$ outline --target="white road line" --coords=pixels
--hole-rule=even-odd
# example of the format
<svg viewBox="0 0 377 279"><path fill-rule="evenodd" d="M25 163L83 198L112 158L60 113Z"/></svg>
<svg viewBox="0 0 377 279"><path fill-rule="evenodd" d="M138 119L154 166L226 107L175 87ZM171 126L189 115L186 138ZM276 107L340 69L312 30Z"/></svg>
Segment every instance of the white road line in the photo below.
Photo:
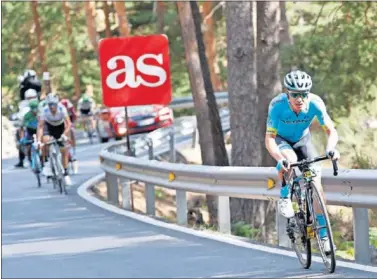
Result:
<svg viewBox="0 0 377 279"><path fill-rule="evenodd" d="M77 190L78 195L87 201L104 209L123 216L156 226L165 228L208 239L222 242L237 246L261 251L296 258L295 252L250 243L240 240L233 236L229 235L225 235L214 232L198 231L193 229L180 226L175 224L171 224L160 221L147 216L124 210L100 200L90 195L87 189L105 178L105 172L90 179L81 185ZM377 267L348 262L337 260L337 266L355 269L368 272L377 272ZM316 256L311 259L315 262L323 263L322 258Z"/></svg>

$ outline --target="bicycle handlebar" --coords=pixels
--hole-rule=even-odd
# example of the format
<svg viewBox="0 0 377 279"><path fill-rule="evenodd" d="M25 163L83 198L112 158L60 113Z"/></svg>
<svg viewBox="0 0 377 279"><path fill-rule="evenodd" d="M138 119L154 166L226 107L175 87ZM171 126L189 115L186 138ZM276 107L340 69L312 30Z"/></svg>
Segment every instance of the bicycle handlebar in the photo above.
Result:
<svg viewBox="0 0 377 279"><path fill-rule="evenodd" d="M295 163L290 164L290 167L299 167L309 165L309 164L324 160L331 159L334 154L334 152L330 152L329 155L330 156L325 155L323 156L319 156L312 159L306 159L299 161ZM333 170L333 175L336 176L338 175L338 169L337 160L332 160ZM284 161L285 168L287 166Z"/></svg>
<svg viewBox="0 0 377 279"><path fill-rule="evenodd" d="M62 139L51 139L53 140L50 140L44 144L50 145L48 144L52 144L56 142L64 142L64 140Z"/></svg>

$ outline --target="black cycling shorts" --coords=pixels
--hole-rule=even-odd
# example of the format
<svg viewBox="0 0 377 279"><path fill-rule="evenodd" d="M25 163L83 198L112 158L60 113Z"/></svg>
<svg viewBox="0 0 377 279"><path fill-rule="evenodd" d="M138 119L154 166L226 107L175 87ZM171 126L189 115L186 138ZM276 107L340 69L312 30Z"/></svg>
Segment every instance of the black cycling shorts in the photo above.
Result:
<svg viewBox="0 0 377 279"><path fill-rule="evenodd" d="M89 115L87 116L92 115L91 110L92 109L80 109L80 113L83 115Z"/></svg>
<svg viewBox="0 0 377 279"><path fill-rule="evenodd" d="M275 139L276 143L278 146L280 150L288 149L292 149L296 154L297 156L297 160L300 161L304 159L311 159L318 156L318 153L313 143L312 142L312 138L310 133L309 133L303 137L297 142L294 143L287 140L277 135ZM320 174L321 170L320 163L318 162L312 164L318 174Z"/></svg>
<svg viewBox="0 0 377 279"><path fill-rule="evenodd" d="M309 132L308 134L301 138L299 141L294 143L287 140L283 138L278 135L276 136L275 140L280 150L287 149L293 149L295 152L297 156L299 161L304 159L311 158L318 156L318 153L313 143L312 144L311 135Z"/></svg>
<svg viewBox="0 0 377 279"><path fill-rule="evenodd" d="M37 129L34 129L26 127L25 132L25 138L27 138L29 140L33 140L33 135L37 133Z"/></svg>
<svg viewBox="0 0 377 279"><path fill-rule="evenodd" d="M54 126L46 122L44 122L44 131L43 135L49 135L55 138L55 139L59 139L64 132L65 128L65 126L64 122L61 124L57 126Z"/></svg>

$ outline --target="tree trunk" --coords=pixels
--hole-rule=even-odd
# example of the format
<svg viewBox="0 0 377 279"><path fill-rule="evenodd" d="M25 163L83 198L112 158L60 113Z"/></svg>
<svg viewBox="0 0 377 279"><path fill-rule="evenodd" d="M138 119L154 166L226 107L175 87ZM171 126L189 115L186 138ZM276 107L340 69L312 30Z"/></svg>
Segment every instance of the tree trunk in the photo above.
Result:
<svg viewBox="0 0 377 279"><path fill-rule="evenodd" d="M280 73L281 68L279 51L280 31L280 11L279 2L271 2L257 1L257 31L258 71L257 76L260 114L261 120L260 125L262 129L262 135L261 142L263 153L262 162L263 166L274 166L276 162L268 153L264 146L264 137L266 126L266 122L268 111L268 106L272 98L282 91Z"/></svg>
<svg viewBox="0 0 377 279"><path fill-rule="evenodd" d="M98 58L98 36L96 28L96 24L95 20L96 10L95 1L85 1L84 4L86 15L86 22L89 38L93 47L93 48L96 53L96 54Z"/></svg>
<svg viewBox="0 0 377 279"><path fill-rule="evenodd" d="M74 46L74 42L72 32L72 28L70 14L70 7L66 0L62 2L62 3L65 16L65 20L67 29L69 46L71 59L72 68L72 72L74 79L74 83L75 93L74 100L78 100L80 97L80 79L78 71L78 66L76 58L76 51Z"/></svg>
<svg viewBox="0 0 377 279"><path fill-rule="evenodd" d="M122 1L115 1L114 4L115 8L118 18L119 30L120 34L122 37L126 37L130 35L130 32L127 18L126 14L125 3Z"/></svg>
<svg viewBox="0 0 377 279"><path fill-rule="evenodd" d="M227 165L228 163L221 126L218 113L217 106L210 81L209 69L205 62L205 50L203 41L199 39L199 48L198 45L192 11L189 2L177 2L177 6L185 49L186 61L188 68L190 81L196 113L197 120L199 133L199 141L201 149L201 154L203 165ZM208 206L210 213L210 224L217 226L217 198L209 197L209 202ZM207 76L206 82L203 76ZM202 59L199 58L201 54Z"/></svg>
<svg viewBox="0 0 377 279"><path fill-rule="evenodd" d="M281 1L279 2L280 8L280 15L281 13L280 20L280 42L282 46L287 45L292 45L293 41L293 40L289 33L289 25L286 14L286 3L285 1Z"/></svg>
<svg viewBox="0 0 377 279"><path fill-rule="evenodd" d="M37 6L38 8L38 2L36 1L31 1L31 5L36 34L37 36L37 42L39 54L40 61L43 72L47 72L48 70L46 63L45 53L46 51L45 46L45 42L43 41L43 37L42 30L40 24L39 16Z"/></svg>
<svg viewBox="0 0 377 279"><path fill-rule="evenodd" d="M157 33L160 34L164 34L164 21L165 7L165 3L162 1L157 1L159 0L155 1L157 2L156 12L157 16Z"/></svg>
<svg viewBox="0 0 377 279"><path fill-rule="evenodd" d="M201 23L202 21L198 5L196 1L191 1L190 3L192 12L195 29L195 32L198 45L199 56L202 72L209 111L209 116L211 120L211 132L213 137L213 141L215 161L214 164L218 166L225 166L229 165L224 139L219 113L214 93L213 85L211 81L210 67L209 67L206 55L206 49L201 28ZM218 197L216 196L207 195L206 197L210 218L210 223L213 225L217 225L217 203Z"/></svg>
<svg viewBox="0 0 377 279"><path fill-rule="evenodd" d="M206 54L208 61L211 78L212 83L215 91L220 91L222 86L220 79L215 70L216 62L216 47L215 34L213 16L209 16L212 10L213 6L213 1L207 1L202 3L202 9L204 29L204 40L206 47Z"/></svg>
<svg viewBox="0 0 377 279"><path fill-rule="evenodd" d="M106 38L110 38L111 36L111 28L110 24L109 15L110 11L109 10L109 6L107 1L103 1L103 7L105 19L105 34Z"/></svg>
<svg viewBox="0 0 377 279"><path fill-rule="evenodd" d="M261 166L262 161L261 138L261 132L259 112L258 107L259 103L257 91L257 67L255 43L255 36L253 18L253 2L226 2L227 50L228 72L228 85L229 99L230 119L232 143L232 155L231 157L233 166ZM252 200L233 198L231 200L231 216L232 222L242 220L253 224L253 211L255 211L255 206Z"/></svg>
<svg viewBox="0 0 377 279"><path fill-rule="evenodd" d="M271 99L281 92L282 88L281 85L280 72L281 68L279 50L280 34L280 7L279 2L257 2L257 44L258 60L257 64L258 68L257 83L258 81L259 109L261 133L260 142L262 153L262 166L275 166L276 162L269 154L265 146L264 140L266 129L266 124L268 112L268 107ZM263 201L259 201L260 207L265 209L269 208L271 212L263 213L260 210L259 217L263 224L262 229L262 233L265 240L271 234L274 229L274 218L266 220L266 217L275 216L273 213L276 207L274 202Z"/></svg>

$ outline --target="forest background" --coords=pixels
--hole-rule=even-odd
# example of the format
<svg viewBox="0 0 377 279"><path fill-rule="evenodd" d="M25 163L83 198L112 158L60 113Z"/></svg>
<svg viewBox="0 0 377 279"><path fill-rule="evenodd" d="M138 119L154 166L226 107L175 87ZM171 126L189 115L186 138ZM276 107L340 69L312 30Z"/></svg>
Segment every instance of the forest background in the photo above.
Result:
<svg viewBox="0 0 377 279"><path fill-rule="evenodd" d="M330 115L336 123L340 137L339 148L342 155L340 165L346 168L377 168L376 150L377 146L377 84L377 2L251 2L197 1L189 4L182 2L146 1L119 1L53 2L34 1L30 2L2 2L2 114L9 114L11 105L18 106L18 86L17 77L27 68L35 69L41 79L43 71L50 71L52 78L52 88L75 102L88 88L92 88L95 100L101 104L100 71L98 61L98 40L108 37L145 35L163 33L169 37L173 97L192 95L203 96L192 111L177 111L176 116L186 112L196 114L202 125L199 129L199 136L210 145L202 147L202 164L262 166L273 165L263 146L264 126L268 102L282 90L281 83L284 74L293 68L305 69L314 79L313 92L321 96L326 104ZM232 220L234 224L233 232L246 231L249 236L259 235L262 241L268 241L273 222L267 218L276 208L266 202L246 201L232 198ZM232 157L229 161L226 155L216 106L211 92L228 91L231 122ZM315 125L312 130L318 150L323 150L326 138ZM347 243L345 250L352 256L352 233L344 233L338 237L338 242ZM216 201L208 195L207 206L211 213L210 224L216 226ZM371 243L377 247L377 229L371 229ZM199 65L185 58L194 53L201 59ZM204 81L197 89L194 85L199 80ZM188 43L196 38L194 48ZM340 220L339 227L344 225Z"/></svg>

